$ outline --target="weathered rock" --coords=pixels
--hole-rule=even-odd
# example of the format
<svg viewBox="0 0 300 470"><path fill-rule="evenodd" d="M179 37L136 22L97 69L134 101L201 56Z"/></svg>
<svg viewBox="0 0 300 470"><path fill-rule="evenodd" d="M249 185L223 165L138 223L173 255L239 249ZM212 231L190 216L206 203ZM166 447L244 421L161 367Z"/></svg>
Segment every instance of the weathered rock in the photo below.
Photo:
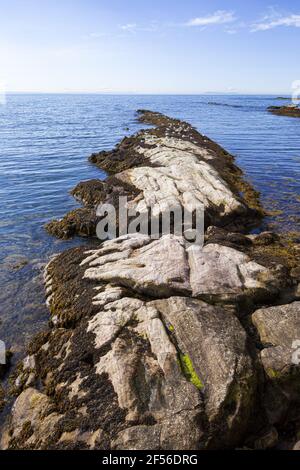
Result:
<svg viewBox="0 0 300 470"><path fill-rule="evenodd" d="M263 214L256 192L244 180L232 157L223 149L186 123L144 110L140 112L140 121L157 126L125 139L112 151L92 155L91 161L112 175L104 181L94 180L80 183L71 193L87 207L70 212L63 220L51 222L46 229L63 239L75 235L94 237L99 218L96 214L97 204L110 203L118 210L119 196L127 196L129 207L147 215L151 206L157 217L177 205L192 213L204 205L206 214L205 246L191 245L181 236L160 233L155 241L146 233L125 235L103 243L99 242L66 251L51 260L45 270L46 299L51 313L49 329L35 337L28 348L28 354L18 367L13 382L13 390L18 396L3 433L0 447L4 449L127 449L180 450L234 448L249 443L252 448L273 448L279 436L272 424L280 423L279 430L292 420L299 420L300 415L298 367L288 354L298 354L289 342L298 330L298 303L257 310L253 316L254 326L248 314L258 307L281 301L285 290L295 299L298 259L293 244L269 232L256 235L245 235L246 228L258 224Z"/></svg>
<svg viewBox="0 0 300 470"><path fill-rule="evenodd" d="M48 233L62 239L66 239L70 238L75 235L78 235L84 237L89 237L96 236L96 228L97 224L100 219L96 215L96 210L93 208L78 208L68 213L64 218L60 220L56 220L52 221L45 225L45 229L49 232Z"/></svg>
<svg viewBox="0 0 300 470"><path fill-rule="evenodd" d="M254 299L256 294L261 296L264 292L267 297L276 294L280 276L280 269L271 270L252 261L246 254L226 246L215 244L209 244L203 248L196 245L187 248L183 238L167 235L155 241L146 236L132 236L119 237L116 241L105 242L102 248L88 253L87 259L81 263L87 267L84 278L100 282L111 282L133 289L138 292L155 297L169 296L178 293L209 299L231 301L236 300L238 296L247 294ZM137 239L141 245L136 246Z"/></svg>
<svg viewBox="0 0 300 470"><path fill-rule="evenodd" d="M199 424L199 414L196 412L184 411L167 419L162 424L158 424L151 426L137 426L127 429L119 434L118 438L112 443L112 448L116 450L155 450L159 449L166 450L175 450L180 449L185 450L198 449L202 434Z"/></svg>
<svg viewBox="0 0 300 470"><path fill-rule="evenodd" d="M137 211L142 213L152 207L155 214L164 211L168 203L171 208L181 206L190 212L203 207L210 215L212 221L215 217L217 223L224 217L248 213L248 209L232 192L217 172L208 162L211 157L208 151L200 149L194 144L186 144L179 139L169 138L156 138L145 135L144 143L151 148L137 147L136 151L152 166L144 166L127 170L115 176L122 181L129 182L140 190L144 196L138 198ZM134 199L133 204L137 203Z"/></svg>
<svg viewBox="0 0 300 470"><path fill-rule="evenodd" d="M295 117L300 117L300 108L295 105L292 105L288 106L272 106L268 107L268 111L272 113L280 116Z"/></svg>
<svg viewBox="0 0 300 470"><path fill-rule="evenodd" d="M55 426L62 416L53 411L53 405L48 397L44 394L32 388L29 388L21 393L14 404L8 428L3 434L1 440L1 448L5 449L18 447L25 448L35 448L35 444L39 441L39 448L43 448L47 441L52 437Z"/></svg>
<svg viewBox="0 0 300 470"><path fill-rule="evenodd" d="M55 258L47 267L46 281L49 305L53 313L52 321L57 325L75 324L75 331L70 335L62 332L63 344L70 352L67 360L62 352L40 348L36 354L47 355L47 359L39 357L35 362L43 365L43 370L72 370L71 365L80 358L82 345L86 356L92 358L93 374L100 383L109 380L117 398L116 413L127 410L117 432L109 437L113 446L120 448L131 445L135 448L142 448L144 442L157 443L157 432L153 429L141 432L141 441L137 441L139 435L132 423L142 426L150 422L156 423L165 441L160 441L160 445L177 447L175 436L181 435L170 417L175 413L188 423L198 422L197 427L188 426L184 433L195 436L189 445L217 447L239 441L245 431L255 393L256 380L251 358L247 352L246 335L239 322L230 312L199 301L173 295L208 295L216 300L223 294L234 302L236 295L271 285L275 282L273 275L267 268L251 262L248 256L230 247L210 244L202 249L195 246L187 248L182 237L165 236L158 240L151 240L149 236L136 234L103 243L99 249L86 252L81 248L70 250ZM69 402L82 390L81 400L89 401L90 391L83 386L87 379L77 366L62 387L68 390L68 382L71 395L64 396L64 404ZM27 384L29 376L23 367L21 384ZM52 377L52 388L61 389L58 379ZM47 339L45 344L60 343L55 333L52 340ZM57 364L46 365L54 356L61 358ZM159 297L170 297L162 301L151 300ZM190 418L182 418L187 410ZM173 436L173 445L170 440L170 432ZM243 276L236 274L238 268Z"/></svg>
<svg viewBox="0 0 300 470"><path fill-rule="evenodd" d="M202 249L197 246L192 246L189 250L190 280L193 292L193 296L207 299L224 300L235 300L239 295L246 294L255 300L255 296L264 295L268 298L276 289L277 282L280 273L266 268L253 261L245 254L232 248L226 246L215 244L209 244Z"/></svg>
<svg viewBox="0 0 300 470"><path fill-rule="evenodd" d="M91 281L88 282L83 279L85 268L80 266L81 261L86 258L86 247L80 247L74 249L68 250L57 256L47 265L45 272L45 286L47 301L50 310L52 323L58 326L72 326L81 318L90 316L93 312L97 313L93 304L93 298L96 294L95 290L96 284Z"/></svg>
<svg viewBox="0 0 300 470"><path fill-rule="evenodd" d="M163 213L168 205L172 207L182 207L189 211L204 207L207 220L217 225L229 223L235 218L235 224L240 217L242 224L247 224L256 217L259 219L259 212L251 211L246 202L242 200L232 180L226 172L236 173L236 182L241 183L240 176L223 150L213 146L210 141L199 134L190 125L155 113L146 112L141 114L140 119L159 126L155 129L147 131L142 131L135 136L125 139L111 152L102 152L91 157L92 162L106 170L114 172L116 181L133 186L140 192L137 199L132 201L132 205L137 206L137 210L142 213L153 207L155 213ZM223 173L219 170L223 166Z"/></svg>
<svg viewBox="0 0 300 470"><path fill-rule="evenodd" d="M212 430L211 437L212 442L225 445L234 442L238 442L241 435L246 429L253 404L256 385L256 375L247 348L247 336L236 317L220 308L209 305L203 302L185 298L173 297L169 299L153 302L160 312L163 320L171 332L173 340L177 347L184 371L186 365L190 370L192 377L199 385L204 395L206 416Z"/></svg>
<svg viewBox="0 0 300 470"><path fill-rule="evenodd" d="M300 406L299 396L300 392L300 302L295 302L291 304L272 307L261 309L255 312L252 317L253 322L257 329L262 343L265 347L261 352L261 360L268 378L269 386L266 391L266 408L269 412L270 419L274 422L279 422L288 416L288 413L296 413Z"/></svg>
<svg viewBox="0 0 300 470"><path fill-rule="evenodd" d="M83 182L81 182L70 192L77 200L90 207L96 208L99 204L108 203L114 204L117 209L118 205L118 198L125 195L130 200L134 198L138 193L136 188L128 183L129 182L122 183L113 177L108 177L105 181L95 180L90 180Z"/></svg>
<svg viewBox="0 0 300 470"><path fill-rule="evenodd" d="M65 327L57 329L39 340L25 360L16 383L20 391L28 386L35 387L35 381L42 381L43 391L59 405L56 411L73 422L71 431L62 424L57 425L57 439L52 446L70 445L70 435L82 446L84 430L88 429L89 435L101 430L107 438L96 446L104 446L142 448L146 441L152 448L192 448L230 446L238 443L246 431L255 397L256 373L248 350L246 334L236 317L228 310L183 296L192 296L196 285L201 292L209 288L212 293L217 289L216 279L227 276L234 266L245 263L244 278L253 288L262 281L256 280L256 271L246 255L228 247L208 245L197 256L208 256L206 269L193 254L193 266L189 263L190 253L182 238L167 236L155 241L144 235L132 235L103 243L100 249L86 252L81 248L70 250L57 257L48 265L46 279L53 324ZM229 277L220 291L228 289L231 294L245 289L239 277ZM139 434L134 427L147 426L149 430ZM254 264L259 273L265 273L266 268ZM210 262L210 255L216 251L219 255ZM84 429L78 424L82 419L85 424ZM73 331L64 328L73 324ZM159 296L168 298L155 301ZM173 297L180 292L182 297ZM197 272L202 283L198 283ZM93 416L97 411L98 419Z"/></svg>
<svg viewBox="0 0 300 470"><path fill-rule="evenodd" d="M84 275L85 278L102 282L116 283L152 297L159 296L167 296L177 292L188 294L191 290L189 279L189 268L183 239L176 238L172 236L166 236L158 240L152 241L149 237L143 236L136 238L136 235L130 238L127 236L112 242L105 242L102 249L95 251L89 258L89 266ZM136 244L137 240L142 242L140 248L132 249L127 241Z"/></svg>
<svg viewBox="0 0 300 470"><path fill-rule="evenodd" d="M82 442L84 433L92 434L100 429L105 433L106 441L97 443L98 449L122 438L117 435L124 430L133 426L162 424L161 432L167 428L177 436L177 428L185 421L187 436L195 436L186 445L192 446L199 445L200 427L198 416L201 412L202 403L199 391L182 373L177 361L177 352L167 333L155 307L134 298L123 298L115 302L106 304L103 310L86 322L81 322L73 332L69 330L54 330L35 354L36 380L42 380L45 392L52 397L56 405L51 416L51 420L60 413L59 419L53 423L54 430L50 440L46 432L43 440L49 445L59 449L62 442L71 441L68 432L76 432ZM22 441L21 430L17 429L13 437L6 444L7 448L13 446L26 448L30 445L43 447L43 443L39 444L39 435L43 430L44 416L39 416L37 409L32 417L32 410L22 402L24 391L19 397L21 404L17 402L15 410L22 409L28 421L35 424L30 443ZM24 383L29 372L23 365L22 378ZM5 436L17 425L13 419ZM178 418L180 413L186 413L188 419ZM47 403L43 403L43 408L47 408ZM167 435L162 439L167 440Z"/></svg>
<svg viewBox="0 0 300 470"><path fill-rule="evenodd" d="M239 442L245 431L252 407L256 383L252 362L247 350L246 335L238 320L231 314L201 301L180 297L148 302L127 297L103 305L99 312L87 321L81 321L74 330L54 329L34 354L24 361L21 373L23 384L32 372L33 366L36 379L43 387L43 394L38 396L38 400L48 419L39 413L39 407L31 408L28 403L37 392L29 388L20 394L2 446L11 447L34 448L88 445L87 439L97 432L104 433L106 438L93 443L96 448L106 447L142 449L146 445L154 449L191 449L232 445ZM31 423L30 439L23 440L23 424L25 419ZM48 431L48 426L54 428L50 437ZM53 405L48 415L49 402ZM12 439L8 437L14 429ZM40 443L40 433L44 437Z"/></svg>
<svg viewBox="0 0 300 470"><path fill-rule="evenodd" d="M128 201L132 200L138 194L138 190L128 182L123 182L116 180L113 176L104 182L97 180L91 180L79 183L71 192L75 199L83 203L86 207L75 209L66 214L61 220L53 220L45 225L45 229L52 235L62 239L68 239L76 235L83 237L95 237L97 224L102 219L97 214L97 207L101 204L112 204L118 213L119 203L119 197L127 197Z"/></svg>
<svg viewBox="0 0 300 470"><path fill-rule="evenodd" d="M258 310L252 316L253 321L259 332L261 340L263 344L272 345L273 347L280 346L288 348L292 348L292 342L300 338L300 302L295 302L290 304L271 307Z"/></svg>
<svg viewBox="0 0 300 470"><path fill-rule="evenodd" d="M109 185L104 182L100 180L96 179L92 180L81 182L70 192L74 197L74 198L83 203L87 206L95 207L106 199L109 189Z"/></svg>
<svg viewBox="0 0 300 470"><path fill-rule="evenodd" d="M130 208L134 208L142 214L147 214L151 208L156 215L162 214L171 208L178 207L192 213L198 209L205 208L205 218L207 225L212 224L223 226L230 224L235 230L259 224L263 213L257 194L243 179L241 171L234 165L232 157L218 145L201 135L189 124L156 113L140 112L140 120L159 126L153 129L142 131L131 137L124 139L112 152L103 152L91 155L91 161L109 173L115 174L104 181L94 180L79 183L72 191L73 196L85 204L88 208L71 211L62 221L54 221L46 225L46 229L52 234L61 238L69 238L75 235L90 236L95 234L95 207L101 203L112 203L117 210L119 196L127 196Z"/></svg>

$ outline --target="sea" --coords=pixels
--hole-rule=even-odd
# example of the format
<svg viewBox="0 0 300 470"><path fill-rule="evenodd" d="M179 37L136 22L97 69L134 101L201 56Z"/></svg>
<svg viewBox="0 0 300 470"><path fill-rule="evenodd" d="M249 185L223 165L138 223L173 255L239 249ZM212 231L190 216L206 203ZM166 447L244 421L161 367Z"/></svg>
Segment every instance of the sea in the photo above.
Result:
<svg viewBox="0 0 300 470"><path fill-rule="evenodd" d="M79 206L68 192L80 181L96 178L104 179L106 174L88 162L88 156L95 151L112 149L125 135L134 133L143 127L136 119L136 110L140 108L154 110L189 122L203 134L214 140L236 157L236 162L244 172L246 177L261 194L261 201L269 214L262 227L283 232L300 231L300 119L273 115L267 111L267 106L285 104L275 96L233 95L122 95L78 94L9 94L6 98L6 104L0 104L0 339L14 352L13 361L17 361L24 353L25 346L35 333L44 328L48 321L48 313L45 302L42 278L44 266L53 254L86 242L78 238L68 241L57 240L46 233L43 227L46 222L63 216L66 212Z"/></svg>

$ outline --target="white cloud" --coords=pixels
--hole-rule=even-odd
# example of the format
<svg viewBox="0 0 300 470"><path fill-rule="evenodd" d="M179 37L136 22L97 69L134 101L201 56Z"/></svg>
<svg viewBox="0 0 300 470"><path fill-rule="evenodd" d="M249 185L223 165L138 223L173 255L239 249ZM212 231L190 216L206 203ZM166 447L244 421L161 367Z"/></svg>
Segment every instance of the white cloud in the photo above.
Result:
<svg viewBox="0 0 300 470"><path fill-rule="evenodd" d="M89 34L88 37L93 38L99 38L108 36L108 33L106 32L93 32Z"/></svg>
<svg viewBox="0 0 300 470"><path fill-rule="evenodd" d="M219 10L211 14L206 16L193 18L184 25L189 26L206 26L220 24L224 24L234 22L236 19L233 12L221 10Z"/></svg>
<svg viewBox="0 0 300 470"><path fill-rule="evenodd" d="M292 14L288 16L284 16L276 14L272 14L274 15L269 15L265 16L262 20L258 22L253 25L251 31L253 32L270 30L271 29L282 26L291 27L300 27L300 14Z"/></svg>
<svg viewBox="0 0 300 470"><path fill-rule="evenodd" d="M137 27L137 24L135 23L126 23L128 24L121 25L120 28L121 29L124 31L128 31L132 32L136 31Z"/></svg>
<svg viewBox="0 0 300 470"><path fill-rule="evenodd" d="M141 32L154 32L158 31L159 27L160 27L158 22L154 20L150 22L146 25L139 25L136 23L129 23L119 26L120 29L126 32L136 33Z"/></svg>

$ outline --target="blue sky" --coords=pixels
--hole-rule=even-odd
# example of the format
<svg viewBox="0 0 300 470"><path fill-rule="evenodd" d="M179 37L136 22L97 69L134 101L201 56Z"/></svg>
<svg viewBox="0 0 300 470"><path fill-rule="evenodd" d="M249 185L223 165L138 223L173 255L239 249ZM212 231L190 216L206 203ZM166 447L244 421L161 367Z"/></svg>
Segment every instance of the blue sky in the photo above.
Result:
<svg viewBox="0 0 300 470"><path fill-rule="evenodd" d="M0 82L5 84L7 91L62 92L177 93L229 92L250 93L290 93L292 82L300 79L299 53L300 35L300 2L295 0L278 1L274 4L264 1L186 0L182 2L166 0L109 0L38 0L0 0Z"/></svg>

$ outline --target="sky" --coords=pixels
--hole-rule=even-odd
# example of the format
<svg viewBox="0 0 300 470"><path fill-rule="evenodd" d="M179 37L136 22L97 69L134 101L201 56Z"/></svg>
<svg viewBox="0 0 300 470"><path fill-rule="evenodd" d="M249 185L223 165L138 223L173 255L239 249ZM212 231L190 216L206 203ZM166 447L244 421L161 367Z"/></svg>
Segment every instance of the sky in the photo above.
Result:
<svg viewBox="0 0 300 470"><path fill-rule="evenodd" d="M290 94L293 81L300 80L299 50L300 38L300 0L279 0L274 4L264 0L239 1L203 0L149 0L0 0L0 90L20 92L158 93L178 94L217 93L249 93Z"/></svg>

